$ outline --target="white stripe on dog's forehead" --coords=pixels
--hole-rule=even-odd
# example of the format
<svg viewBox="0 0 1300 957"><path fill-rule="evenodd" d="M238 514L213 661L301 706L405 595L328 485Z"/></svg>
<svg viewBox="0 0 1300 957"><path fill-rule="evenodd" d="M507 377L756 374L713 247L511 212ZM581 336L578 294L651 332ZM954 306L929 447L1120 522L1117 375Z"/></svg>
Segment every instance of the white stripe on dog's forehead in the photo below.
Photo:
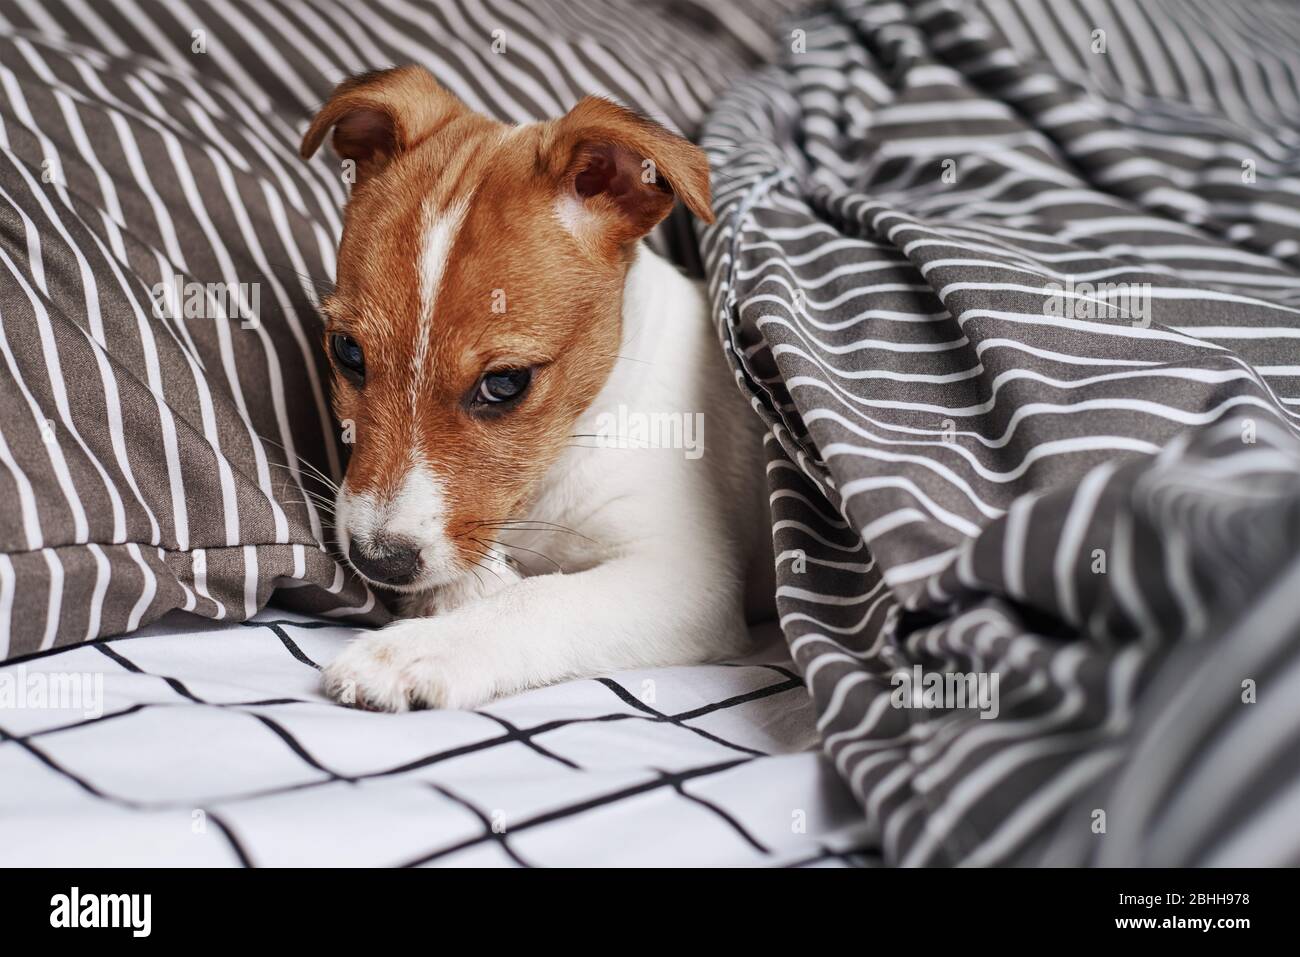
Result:
<svg viewBox="0 0 1300 957"><path fill-rule="evenodd" d="M425 201L422 211L422 233L416 266L419 283L420 314L417 343L413 353L410 390L413 412L422 384L422 377L427 364L433 316L448 259L470 203L470 196L462 196L443 209L430 198Z"/></svg>

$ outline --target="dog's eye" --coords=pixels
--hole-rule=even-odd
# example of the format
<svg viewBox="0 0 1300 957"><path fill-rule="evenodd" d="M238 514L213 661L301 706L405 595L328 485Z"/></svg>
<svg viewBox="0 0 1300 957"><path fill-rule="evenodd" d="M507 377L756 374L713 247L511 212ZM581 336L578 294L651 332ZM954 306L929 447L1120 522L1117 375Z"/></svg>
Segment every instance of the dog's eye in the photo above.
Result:
<svg viewBox="0 0 1300 957"><path fill-rule="evenodd" d="M532 370L527 368L486 373L480 379L474 397L475 404L483 405L497 405L515 402L521 398L531 382Z"/></svg>
<svg viewBox="0 0 1300 957"><path fill-rule="evenodd" d="M344 374L358 381L364 378L365 371L364 354L360 344L350 336L338 334L331 337L331 347L334 357Z"/></svg>

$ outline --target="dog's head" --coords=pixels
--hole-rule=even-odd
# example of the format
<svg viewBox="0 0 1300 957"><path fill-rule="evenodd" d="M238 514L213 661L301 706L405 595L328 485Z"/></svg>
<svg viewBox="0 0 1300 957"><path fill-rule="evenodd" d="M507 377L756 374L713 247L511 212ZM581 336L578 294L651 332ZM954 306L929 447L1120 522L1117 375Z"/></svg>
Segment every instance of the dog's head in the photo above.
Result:
<svg viewBox="0 0 1300 957"><path fill-rule="evenodd" d="M666 216L678 197L697 215L711 221L707 161L698 148L642 116L602 99L587 96L560 119L522 126L505 125L471 111L420 67L406 67L354 77L340 84L306 131L301 154L309 159L332 128L334 147L354 179L339 250L336 289L322 304L327 323L324 344L334 371L334 411L353 433L352 455L335 510L339 546L370 582L402 591L424 590L462 576L484 554L489 525L516 517L570 440L574 423L602 388L618 355L623 283L638 240Z"/></svg>

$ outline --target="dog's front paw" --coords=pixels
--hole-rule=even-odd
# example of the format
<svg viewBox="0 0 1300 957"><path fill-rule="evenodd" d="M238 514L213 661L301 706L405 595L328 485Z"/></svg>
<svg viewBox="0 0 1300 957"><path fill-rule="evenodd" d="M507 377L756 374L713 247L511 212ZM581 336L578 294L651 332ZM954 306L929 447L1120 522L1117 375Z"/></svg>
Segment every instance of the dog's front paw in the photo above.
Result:
<svg viewBox="0 0 1300 957"><path fill-rule="evenodd" d="M437 634L438 628L428 620L414 619L394 623L375 634L352 641L323 671L323 687L328 696L342 704L366 710L396 712L425 708L468 708L481 703L490 697L490 690L474 679L473 668L460 661L454 643Z"/></svg>

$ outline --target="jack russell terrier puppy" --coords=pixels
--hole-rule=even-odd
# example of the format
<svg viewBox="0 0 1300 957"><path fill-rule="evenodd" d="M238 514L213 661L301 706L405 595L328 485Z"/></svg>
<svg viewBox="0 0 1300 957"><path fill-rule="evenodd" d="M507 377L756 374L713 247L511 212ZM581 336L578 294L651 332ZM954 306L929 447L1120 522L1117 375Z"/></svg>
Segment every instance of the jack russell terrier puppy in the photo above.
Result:
<svg viewBox="0 0 1300 957"><path fill-rule="evenodd" d="M340 551L368 584L398 593L401 620L351 643L324 671L325 690L336 700L368 709L467 708L522 689L618 670L689 663L736 655L747 646L747 622L771 614L773 568L759 419L747 408L720 351L702 289L639 242L680 200L697 216L712 222L708 167L703 151L654 122L601 98L586 97L560 119L515 127L475 114L420 68L411 66L353 77L340 85L306 131L301 154L309 159L332 128L334 149L356 171L338 256L336 289L322 304L336 415L355 424L355 444L334 507Z"/></svg>

